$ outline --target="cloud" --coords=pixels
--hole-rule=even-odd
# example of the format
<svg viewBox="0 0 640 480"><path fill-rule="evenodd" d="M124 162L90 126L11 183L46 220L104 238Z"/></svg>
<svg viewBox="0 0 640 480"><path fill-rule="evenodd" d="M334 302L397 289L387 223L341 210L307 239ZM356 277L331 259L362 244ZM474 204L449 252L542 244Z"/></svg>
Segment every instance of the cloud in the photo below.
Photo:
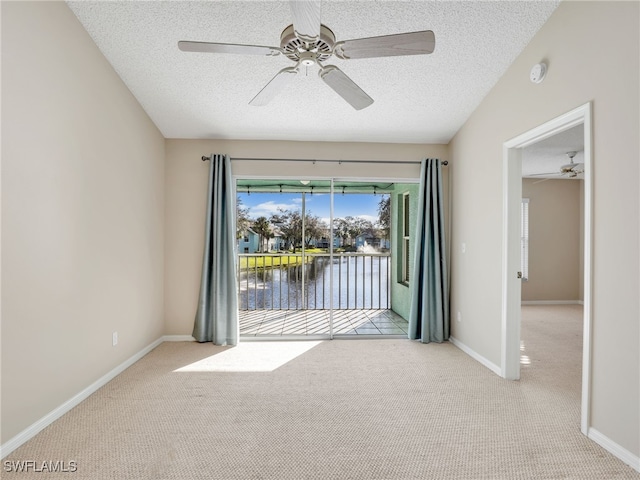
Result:
<svg viewBox="0 0 640 480"><path fill-rule="evenodd" d="M280 209L287 210L297 210L298 206L294 203L289 204L285 203L277 203L273 201L268 201L249 207L249 216L253 218L257 218L263 216L268 218L274 214L278 214Z"/></svg>
<svg viewBox="0 0 640 480"><path fill-rule="evenodd" d="M378 218L377 216L369 215L357 215L356 218L360 218L371 222L375 224L378 220Z"/></svg>
<svg viewBox="0 0 640 480"><path fill-rule="evenodd" d="M314 193L312 194L307 192L305 196L305 202L308 204L312 202L316 199L320 197L326 196L328 194L318 193ZM299 204L303 203L302 202L302 197L292 198L292 202Z"/></svg>

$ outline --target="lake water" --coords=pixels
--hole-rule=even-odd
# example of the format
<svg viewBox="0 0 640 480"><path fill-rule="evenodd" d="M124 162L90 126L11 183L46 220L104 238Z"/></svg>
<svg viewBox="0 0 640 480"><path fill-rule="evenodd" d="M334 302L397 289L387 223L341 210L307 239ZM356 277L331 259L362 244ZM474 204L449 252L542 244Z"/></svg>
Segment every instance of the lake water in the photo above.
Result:
<svg viewBox="0 0 640 480"><path fill-rule="evenodd" d="M389 295L390 257L380 255L334 256L333 261L327 256L313 256L305 266L305 296L302 295L302 265L261 270L241 271L239 277L239 308L243 310L268 309L329 309L333 300L333 309L388 309L390 305ZM331 279L333 275L333 288L331 288Z"/></svg>

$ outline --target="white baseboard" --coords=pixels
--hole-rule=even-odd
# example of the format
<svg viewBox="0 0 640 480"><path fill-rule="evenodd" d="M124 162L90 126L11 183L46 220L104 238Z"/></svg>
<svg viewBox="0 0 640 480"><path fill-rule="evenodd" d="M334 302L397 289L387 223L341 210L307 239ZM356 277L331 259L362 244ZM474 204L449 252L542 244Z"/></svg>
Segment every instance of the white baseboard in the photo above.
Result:
<svg viewBox="0 0 640 480"><path fill-rule="evenodd" d="M585 303L581 300L532 300L530 301L521 301L521 305L578 305L582 305Z"/></svg>
<svg viewBox="0 0 640 480"><path fill-rule="evenodd" d="M161 337L116 367L58 407L53 410L17 435L0 446L0 459L8 455L63 415L79 404L88 397L147 354L159 345L164 341L164 337Z"/></svg>
<svg viewBox="0 0 640 480"><path fill-rule="evenodd" d="M466 345L450 335L449 341L458 348L468 355L498 375L502 377L502 368L487 359Z"/></svg>
<svg viewBox="0 0 640 480"><path fill-rule="evenodd" d="M192 342L196 341L194 337L190 335L166 335L162 337L162 341L165 342Z"/></svg>
<svg viewBox="0 0 640 480"><path fill-rule="evenodd" d="M640 472L640 458L627 450L610 439L598 431L592 428L589 428L587 437L621 460L639 472Z"/></svg>

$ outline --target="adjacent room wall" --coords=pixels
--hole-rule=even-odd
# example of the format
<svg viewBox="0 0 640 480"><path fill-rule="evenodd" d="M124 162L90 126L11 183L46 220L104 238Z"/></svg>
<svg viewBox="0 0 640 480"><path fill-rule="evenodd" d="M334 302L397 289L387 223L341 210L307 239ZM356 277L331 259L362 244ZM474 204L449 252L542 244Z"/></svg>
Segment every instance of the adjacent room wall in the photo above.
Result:
<svg viewBox="0 0 640 480"><path fill-rule="evenodd" d="M529 279L522 282L522 301L578 301L582 299L583 286L580 273L582 261L581 252L582 237L581 226L581 180L545 180L525 178L522 185L522 196L529 199Z"/></svg>
<svg viewBox="0 0 640 480"><path fill-rule="evenodd" d="M399 160L418 161L426 157L448 160L448 147L443 145L388 144L267 141L166 140L165 236L165 297L166 335L191 335L198 297L204 236L204 222L209 163L200 161L201 156L213 153L227 153L233 158L374 160L394 162ZM333 163L234 161L231 166L235 175L250 176L324 178L328 177L369 179L381 178L404 179L418 179L420 172L420 165L390 164L367 165L351 163L337 164Z"/></svg>
<svg viewBox="0 0 640 480"><path fill-rule="evenodd" d="M640 376L639 225L639 114L640 4L636 2L566 2L562 3L454 138L451 145L453 185L452 208L452 314L461 311L462 319L452 324L452 335L480 355L499 366L501 359L502 218L503 143L547 121L588 102L593 102L593 164L594 188L592 378L590 426L637 459L640 454ZM541 61L548 63L548 76L541 85L529 82L530 67ZM467 243L466 254L461 252L462 241Z"/></svg>
<svg viewBox="0 0 640 480"><path fill-rule="evenodd" d="M5 443L163 335L163 309L164 139L100 52L64 2L2 2L2 417L1 443ZM119 332L119 345L112 347L113 331Z"/></svg>

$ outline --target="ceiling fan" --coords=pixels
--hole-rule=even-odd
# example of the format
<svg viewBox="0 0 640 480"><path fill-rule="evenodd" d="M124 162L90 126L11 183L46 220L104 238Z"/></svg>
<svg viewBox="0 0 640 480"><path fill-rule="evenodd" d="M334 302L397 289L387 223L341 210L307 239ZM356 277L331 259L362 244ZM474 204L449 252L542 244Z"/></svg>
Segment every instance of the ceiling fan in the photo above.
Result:
<svg viewBox="0 0 640 480"><path fill-rule="evenodd" d="M300 71L302 67L318 65L320 78L355 109L359 110L370 106L374 100L368 95L338 67L333 65L322 65L333 55L344 60L392 56L431 54L435 47L435 37L433 32L429 30L342 41L336 42L334 33L326 26L320 23L321 1L294 0L290 2L293 24L285 28L281 35L280 47L189 41L178 41L179 50L191 52L226 53L271 56L283 55L295 62L295 66L282 69L273 78L248 104L255 106L263 106L269 103Z"/></svg>
<svg viewBox="0 0 640 480"><path fill-rule="evenodd" d="M567 157L570 159L570 163L562 165L559 170L555 172L534 174L528 175L530 177L555 175L560 177L575 178L580 174L584 172L584 164L574 162L574 158L578 152L575 151L571 151L566 153ZM548 180L548 178L543 180Z"/></svg>

